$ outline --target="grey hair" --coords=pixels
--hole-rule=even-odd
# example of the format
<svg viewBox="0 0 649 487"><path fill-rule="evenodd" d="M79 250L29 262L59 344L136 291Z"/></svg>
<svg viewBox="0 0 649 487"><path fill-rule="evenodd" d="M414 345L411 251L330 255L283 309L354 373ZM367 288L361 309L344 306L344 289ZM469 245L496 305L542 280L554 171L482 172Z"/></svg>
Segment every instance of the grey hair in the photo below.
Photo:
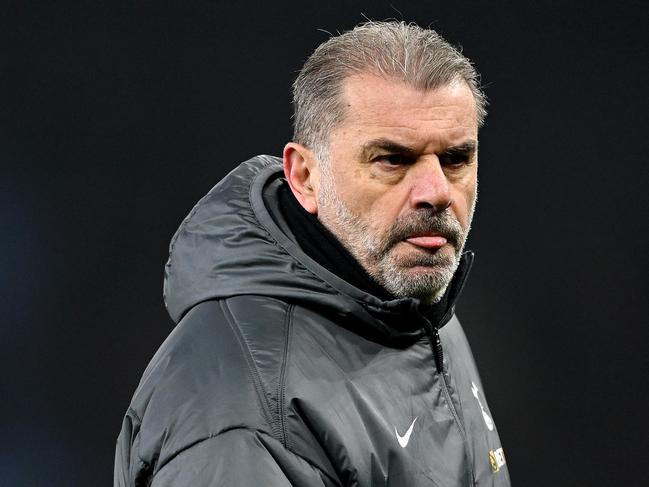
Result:
<svg viewBox="0 0 649 487"><path fill-rule="evenodd" d="M438 88L458 80L464 80L472 92L475 102L478 127L482 125L486 116L487 101L480 82L480 77L470 60L433 30L423 28L411 23L392 21L371 21L357 26L352 30L330 38L316 49L306 61L293 85L294 129L294 141L311 148L319 158L326 158L329 134L345 117L345 105L342 97L343 81L353 74L367 73L407 83L416 89L427 90Z"/></svg>

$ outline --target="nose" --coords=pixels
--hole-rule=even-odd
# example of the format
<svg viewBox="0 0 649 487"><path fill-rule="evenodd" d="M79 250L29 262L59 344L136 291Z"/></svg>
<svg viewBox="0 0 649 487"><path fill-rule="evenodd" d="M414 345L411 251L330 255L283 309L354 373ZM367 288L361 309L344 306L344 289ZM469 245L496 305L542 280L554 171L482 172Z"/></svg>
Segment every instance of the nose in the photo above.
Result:
<svg viewBox="0 0 649 487"><path fill-rule="evenodd" d="M451 189L449 181L437 156L432 156L424 160L418 161L413 168L411 175L410 205L414 209L432 208L435 212L439 212L443 211L450 206L452 202Z"/></svg>

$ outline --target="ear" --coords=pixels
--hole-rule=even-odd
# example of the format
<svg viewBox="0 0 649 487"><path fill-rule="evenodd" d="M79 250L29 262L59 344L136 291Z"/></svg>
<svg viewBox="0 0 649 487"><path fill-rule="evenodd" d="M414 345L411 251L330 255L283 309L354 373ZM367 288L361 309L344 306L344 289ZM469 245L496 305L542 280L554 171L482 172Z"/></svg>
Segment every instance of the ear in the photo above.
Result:
<svg viewBox="0 0 649 487"><path fill-rule="evenodd" d="M284 173L290 187L295 197L305 210L314 215L317 215L317 195L316 190L319 179L319 172L316 158L313 152L305 146L294 142L290 142L286 144L283 153L283 161Z"/></svg>

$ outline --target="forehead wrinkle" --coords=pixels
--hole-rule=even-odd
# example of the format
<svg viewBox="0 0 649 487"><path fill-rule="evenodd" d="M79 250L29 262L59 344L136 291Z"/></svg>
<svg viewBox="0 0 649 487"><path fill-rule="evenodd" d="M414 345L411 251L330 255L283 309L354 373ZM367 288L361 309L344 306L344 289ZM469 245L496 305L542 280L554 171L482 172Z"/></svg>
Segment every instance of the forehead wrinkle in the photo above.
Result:
<svg viewBox="0 0 649 487"><path fill-rule="evenodd" d="M364 116L357 114L349 117L345 122L340 125L340 128L349 131L355 131L363 132L369 129L385 135L378 135L372 138L386 137L384 138L398 137L398 133L407 133L409 138L414 134L430 135L435 134L440 134L446 132L464 132L468 134L474 134L474 123L470 120L455 117L451 118L447 117L432 117L425 120L411 117L403 117L399 114L389 115L385 116L384 112L376 112L380 113L380 117Z"/></svg>
<svg viewBox="0 0 649 487"><path fill-rule="evenodd" d="M339 126L341 128L352 129L365 127L369 128L393 130L401 130L409 132L430 131L444 131L456 129L467 129L471 132L476 124L474 114L468 115L460 109L443 105L432 107L404 107L403 103L397 102L374 104L367 99L364 104L357 105L353 103L348 104L346 116ZM435 126L428 127L431 123Z"/></svg>
<svg viewBox="0 0 649 487"><path fill-rule="evenodd" d="M475 112L475 101L466 83L456 81L433 89L423 90L414 87L403 81L388 79L368 74L359 74L348 77L343 84L342 97L347 109L367 109L371 110L376 107L377 102L385 108L398 109L405 109L426 112L432 110L439 111L449 107L445 104L438 104L436 97L430 97L436 92L441 95L453 93L457 94L459 99L467 99ZM385 90L396 90L400 92L399 96L387 99L383 95ZM422 102L425 97L426 106L422 106Z"/></svg>

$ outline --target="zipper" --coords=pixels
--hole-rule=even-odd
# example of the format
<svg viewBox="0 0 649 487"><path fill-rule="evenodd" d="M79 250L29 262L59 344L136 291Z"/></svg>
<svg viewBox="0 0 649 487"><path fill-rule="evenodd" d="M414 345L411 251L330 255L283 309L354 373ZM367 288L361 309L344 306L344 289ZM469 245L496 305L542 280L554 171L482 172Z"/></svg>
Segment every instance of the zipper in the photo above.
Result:
<svg viewBox="0 0 649 487"><path fill-rule="evenodd" d="M442 387L444 394L446 400L452 415L457 425L464 442L465 448L465 453L467 457L472 484L476 485L473 463L469 450L468 438L465 431L450 394L447 378L444 372L443 361L444 355L438 328L432 326L428 321L430 333L431 343L436 370L441 377Z"/></svg>

